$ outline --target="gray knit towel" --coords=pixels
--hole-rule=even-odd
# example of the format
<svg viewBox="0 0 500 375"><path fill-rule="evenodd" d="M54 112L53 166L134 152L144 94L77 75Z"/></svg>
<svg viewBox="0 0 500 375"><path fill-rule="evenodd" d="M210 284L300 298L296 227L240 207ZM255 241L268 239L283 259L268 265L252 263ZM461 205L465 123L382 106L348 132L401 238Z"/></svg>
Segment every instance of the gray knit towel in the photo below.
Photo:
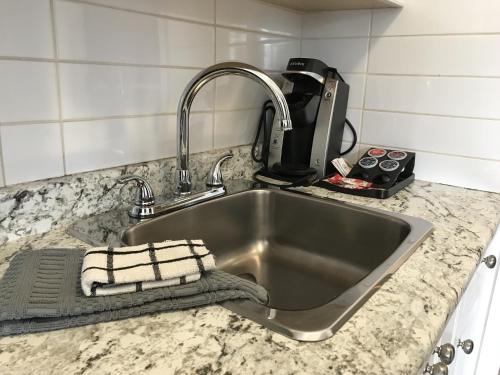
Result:
<svg viewBox="0 0 500 375"><path fill-rule="evenodd" d="M235 299L248 299L260 304L267 304L267 293L265 289L251 282L218 270L204 273L198 281L176 286L168 286L130 293L107 296L86 297L81 288L80 272L83 260L84 251L72 249L46 249L37 251L24 251L17 254L11 261L9 267L0 283L0 336L54 330L134 317L152 313L190 308Z"/></svg>
<svg viewBox="0 0 500 375"><path fill-rule="evenodd" d="M202 240L178 240L123 247L98 247L87 250L84 256L81 279L82 290L86 296L99 296L133 292L166 286L172 286L192 282L200 279L203 272L215 270L215 261L213 256L208 250Z"/></svg>

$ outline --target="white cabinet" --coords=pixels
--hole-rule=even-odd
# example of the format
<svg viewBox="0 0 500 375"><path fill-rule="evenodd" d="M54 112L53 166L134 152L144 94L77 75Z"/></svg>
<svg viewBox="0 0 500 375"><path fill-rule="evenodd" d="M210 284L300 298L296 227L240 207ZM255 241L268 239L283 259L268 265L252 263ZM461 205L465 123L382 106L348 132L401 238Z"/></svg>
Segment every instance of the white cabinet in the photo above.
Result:
<svg viewBox="0 0 500 375"><path fill-rule="evenodd" d="M500 365L500 318L500 278L497 277L499 265L492 266L494 262L481 262L477 268L464 294L449 321L438 344L439 346L450 342L455 348L455 359L448 366L449 375L499 375ZM498 230L483 257L489 260L496 259L500 260L500 232ZM433 355L430 363L439 362L437 355ZM473 346L471 353L465 353L471 346Z"/></svg>
<svg viewBox="0 0 500 375"><path fill-rule="evenodd" d="M482 343L479 349L476 371L476 375L500 375L500 276L497 275L495 286L491 300L489 312L487 319ZM500 247L500 238L496 238L496 248ZM498 232L496 237L500 237Z"/></svg>
<svg viewBox="0 0 500 375"><path fill-rule="evenodd" d="M355 9L370 9L377 8L398 7L402 6L402 0L265 0L266 2L297 10L304 11L338 10Z"/></svg>

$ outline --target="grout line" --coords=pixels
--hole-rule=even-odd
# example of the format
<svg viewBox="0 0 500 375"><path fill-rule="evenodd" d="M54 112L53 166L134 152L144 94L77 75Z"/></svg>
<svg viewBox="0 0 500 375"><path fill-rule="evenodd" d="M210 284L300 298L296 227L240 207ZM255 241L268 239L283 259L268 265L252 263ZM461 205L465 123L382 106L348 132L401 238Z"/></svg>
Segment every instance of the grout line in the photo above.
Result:
<svg viewBox="0 0 500 375"><path fill-rule="evenodd" d="M300 23L300 31L299 50L299 57L303 57L303 40L304 26L305 12L301 12Z"/></svg>
<svg viewBox="0 0 500 375"><path fill-rule="evenodd" d="M397 77L406 77L429 78L454 78L477 79L500 79L500 75L496 76L474 75L463 75L441 74L422 74L400 73L371 73L367 72L366 74L369 76L374 76Z"/></svg>
<svg viewBox="0 0 500 375"><path fill-rule="evenodd" d="M285 11L291 13L293 13L297 15L301 15L301 16L305 14L305 12L300 10L290 8L280 5L268 2L269 1L261 0L251 0L252 2L266 6L267 6Z"/></svg>
<svg viewBox="0 0 500 375"><path fill-rule="evenodd" d="M80 122L97 121L119 119L145 118L149 117L168 116L175 116L177 112L163 112L161 113L148 113L144 114L120 115L114 115L95 117L69 118L60 120L65 123ZM9 126L28 125L43 124L58 123L59 120L55 119L53 120L39 120L21 121L5 123L0 123L0 127ZM192 114L197 114L210 113L212 110L201 110L197 111L191 111Z"/></svg>
<svg viewBox="0 0 500 375"><path fill-rule="evenodd" d="M261 107L248 107L246 108L225 109L220 109L215 112L223 113L240 112L244 112L257 110L261 110Z"/></svg>
<svg viewBox="0 0 500 375"><path fill-rule="evenodd" d="M56 20L55 11L54 0L50 0L50 7L51 27L52 31L53 51L55 60L54 64L56 73L56 87L58 106L58 117L59 129L61 145L61 153L63 165L63 174L66 175L67 173L66 157L65 144L64 131L62 119L62 100L60 78L60 73L58 57L59 55L57 39Z"/></svg>
<svg viewBox="0 0 500 375"><path fill-rule="evenodd" d="M282 33L273 32L266 30L246 29L248 28L234 26L226 24L217 24L216 26L220 28L224 28L230 30L245 32L256 34L263 34L271 36L280 37L291 40L300 40L300 36L296 36L288 34Z"/></svg>
<svg viewBox="0 0 500 375"><path fill-rule="evenodd" d="M265 30L251 29L243 27L239 27L227 24L221 23L216 23L215 25L216 27L230 30L235 31L245 32L255 34L263 34L265 35L279 37L291 40L300 40L300 36L296 36L284 33L273 32L271 31Z"/></svg>
<svg viewBox="0 0 500 375"><path fill-rule="evenodd" d="M47 124L60 123L59 119L51 119L47 120L26 120L22 121L6 122L0 122L0 127L14 126L31 125L43 124Z"/></svg>
<svg viewBox="0 0 500 375"><path fill-rule="evenodd" d="M215 141L216 133L216 127L215 123L216 119L215 112L216 112L217 92L217 79L214 79L213 86L213 96L212 119L212 133L211 146L211 150L215 150L216 139ZM214 51L213 55L214 57L213 63L215 64L217 61L217 4L219 0L214 0L214 27L213 25L214 33L214 41L213 45Z"/></svg>
<svg viewBox="0 0 500 375"><path fill-rule="evenodd" d="M366 73L368 70L370 60L371 44L371 38L368 38L367 56L365 63L365 73L363 79L363 95L362 108L364 109L366 104L367 82L367 75ZM360 145L363 138L364 112L363 109L361 112L361 120L360 118L361 123L359 127L358 142L358 147L357 158L361 157L360 156L360 150L359 143ZM369 34L370 36L372 31L373 17L373 10L370 10L369 27Z"/></svg>
<svg viewBox="0 0 500 375"><path fill-rule="evenodd" d="M62 121L66 123L81 122L97 121L108 120L123 119L146 118L151 117L172 116L176 116L178 112L161 112L159 113L140 114L126 115L113 115L107 116L97 117L77 118L65 119ZM198 111L191 111L190 114L204 114L211 113L211 110L202 110Z"/></svg>
<svg viewBox="0 0 500 375"><path fill-rule="evenodd" d="M298 57L303 57L303 49L302 47L304 39L303 37L304 27L304 13L301 17L300 28L300 33L299 48L299 52L300 56Z"/></svg>
<svg viewBox="0 0 500 375"><path fill-rule="evenodd" d="M390 148L395 148L413 152L432 154L437 155L451 157L479 160L481 161L496 162L500 163L500 160L496 159L486 158L474 156L468 156L461 154L454 154L441 152L418 149L407 147L403 147L392 145L377 144L365 143L359 143L360 147L363 146L370 148L373 147Z"/></svg>
<svg viewBox="0 0 500 375"><path fill-rule="evenodd" d="M324 37L304 37L301 39L305 40L309 40L313 41L320 40L329 40L348 39L369 39L370 37L365 35L363 36L344 36Z"/></svg>
<svg viewBox="0 0 500 375"><path fill-rule="evenodd" d="M435 34L429 33L431 34L405 34L383 35L371 35L372 38L386 38L409 37L440 37L469 36L491 36L500 35L500 32L475 32L463 33L457 32L459 33L443 33L439 34L439 33Z"/></svg>
<svg viewBox="0 0 500 375"><path fill-rule="evenodd" d="M213 26L215 22L215 24L222 27L233 30L242 31L253 33L272 35L292 39L298 39L301 37L294 36L289 34L265 31L253 29L249 29L242 27L233 26L224 24L218 24L216 18L214 18L214 22L202 21L194 19L178 17L170 15L153 13L115 6L96 3L91 1L69 0L60 0L62 1L72 3L81 4L110 9L149 16L188 23L196 24L206 26Z"/></svg>
<svg viewBox="0 0 500 375"><path fill-rule="evenodd" d="M392 113L410 115L427 116L436 117L451 118L462 119L492 121L496 122L500 121L500 118L475 117L471 116L452 115L444 114L437 114L421 112L397 111L399 110L386 110L380 109L364 108L363 111L379 112L384 113Z"/></svg>
<svg viewBox="0 0 500 375"><path fill-rule="evenodd" d="M64 2L80 4L87 5L121 11L160 18L172 20L176 21L187 22L202 25L213 25L213 22L206 21L202 21L194 18L175 16L169 15L167 14L155 13L117 6L98 3L88 0L58 0Z"/></svg>
<svg viewBox="0 0 500 375"><path fill-rule="evenodd" d="M0 61L4 60L9 61L41 62L48 63L59 63L70 64L91 65L118 66L148 68L175 69L188 70L194 70L199 71L207 67L205 66L189 66L167 65L138 64L132 63L109 62L99 61L74 60L68 59L60 59L38 58L25 57L9 56L0 56ZM275 70L269 69L264 71L268 73L281 73L283 70Z"/></svg>
<svg viewBox="0 0 500 375"><path fill-rule="evenodd" d="M2 181L4 183L0 184L0 187L7 186L6 175L5 168L5 164L3 155L3 151L1 135L0 133L0 162Z"/></svg>
<svg viewBox="0 0 500 375"><path fill-rule="evenodd" d="M427 78L452 78L475 79L500 79L500 75L496 76L469 75L460 75L438 74L418 74L396 73L376 73L348 71L339 70L339 73L343 74L356 75L376 76L387 77L404 77Z"/></svg>
<svg viewBox="0 0 500 375"><path fill-rule="evenodd" d="M322 37L324 36L312 37L304 37L303 40L323 40L346 39L376 38L378 39L387 38L392 38L427 37L452 37L475 36L499 36L500 32L493 32L489 33L455 33L433 34L414 34L386 35L372 35L368 36L364 35L356 35L334 36L330 36Z"/></svg>
<svg viewBox="0 0 500 375"><path fill-rule="evenodd" d="M132 114L133 115L114 115L95 117L69 118L60 120L63 123L85 122L96 121L123 119L144 118L166 116L176 116L178 112L160 112L158 113ZM55 119L51 120L35 120L11 122L0 123L0 127L15 126L30 125L47 124L60 123L59 119ZM202 110L192 110L190 114L210 114L214 112L240 112L261 109L258 107L248 107L244 108L224 109L212 110L214 109Z"/></svg>
<svg viewBox="0 0 500 375"><path fill-rule="evenodd" d="M135 63L119 62L97 61L89 60L67 59L43 58L30 57L14 56L0 56L0 60L15 61L40 62L56 63L54 62L69 64L94 65L119 66L131 67L152 68L167 68L174 69L195 70L199 70L204 68L204 66L188 66L157 64L147 64Z"/></svg>
<svg viewBox="0 0 500 375"><path fill-rule="evenodd" d="M337 71L343 75L347 74L352 75L363 75L363 76L367 74L364 72L351 72L340 70Z"/></svg>
<svg viewBox="0 0 500 375"><path fill-rule="evenodd" d="M486 121L499 122L500 118L489 118L443 114L435 114L431 113L415 112L392 110L374 109L370 108L354 107L348 106L348 110L388 113L402 114L407 115L424 116L462 119ZM162 116L176 116L176 112L160 112L158 113L132 114L130 115L115 115L91 117L73 118L62 119L62 123L82 122L97 121L119 119L142 118ZM45 124L58 123L59 119L40 120L31 120L0 123L0 127ZM216 108L208 110L194 110L190 112L193 114L205 114L215 112L240 112L261 109L257 107L245 107L247 108L216 109Z"/></svg>
<svg viewBox="0 0 500 375"><path fill-rule="evenodd" d="M170 64L146 64L136 63L118 62L96 61L88 60L66 59L60 59L59 62L69 64L93 65L112 66L128 67L149 68L168 68L172 69L195 70L199 70L204 68L204 66L186 66Z"/></svg>
<svg viewBox="0 0 500 375"><path fill-rule="evenodd" d="M304 12L301 12L300 19L300 39L300 48L299 50L301 58L302 56L302 36L304 33Z"/></svg>

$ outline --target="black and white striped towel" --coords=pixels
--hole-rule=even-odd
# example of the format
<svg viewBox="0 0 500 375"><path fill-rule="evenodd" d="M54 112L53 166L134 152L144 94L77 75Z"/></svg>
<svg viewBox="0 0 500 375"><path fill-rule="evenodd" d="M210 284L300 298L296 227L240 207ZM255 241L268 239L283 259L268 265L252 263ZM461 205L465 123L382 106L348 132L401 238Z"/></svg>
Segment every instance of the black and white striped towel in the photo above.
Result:
<svg viewBox="0 0 500 375"><path fill-rule="evenodd" d="M202 240L182 240L178 241L168 241L120 248L104 247L92 248L86 251L82 264L81 285L85 296L100 296L134 292L160 287L179 285L199 280L203 272L215 269L215 261L213 256L208 250Z"/></svg>

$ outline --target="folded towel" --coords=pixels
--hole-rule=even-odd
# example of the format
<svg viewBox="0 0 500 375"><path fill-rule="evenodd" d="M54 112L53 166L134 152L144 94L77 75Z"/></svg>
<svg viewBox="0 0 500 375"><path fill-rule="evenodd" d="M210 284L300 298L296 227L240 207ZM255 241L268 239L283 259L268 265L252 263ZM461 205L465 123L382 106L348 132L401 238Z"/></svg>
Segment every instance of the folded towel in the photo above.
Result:
<svg viewBox="0 0 500 375"><path fill-rule="evenodd" d="M9 267L0 283L0 336L60 329L128 318L153 313L190 308L235 299L248 299L259 304L267 304L267 291L254 283L218 270L204 273L199 280L188 284L162 287L131 293L107 296L98 296L89 298L84 295L80 286L80 278L84 252L76 249L46 249L44 250L19 252L10 262Z"/></svg>
<svg viewBox="0 0 500 375"><path fill-rule="evenodd" d="M199 280L202 272L209 271L215 269L215 261L213 256L207 249L202 240L183 240L179 241L168 241L120 248L104 247L92 248L86 251L82 267L81 285L85 296L99 296L133 292L160 287L184 284Z"/></svg>

